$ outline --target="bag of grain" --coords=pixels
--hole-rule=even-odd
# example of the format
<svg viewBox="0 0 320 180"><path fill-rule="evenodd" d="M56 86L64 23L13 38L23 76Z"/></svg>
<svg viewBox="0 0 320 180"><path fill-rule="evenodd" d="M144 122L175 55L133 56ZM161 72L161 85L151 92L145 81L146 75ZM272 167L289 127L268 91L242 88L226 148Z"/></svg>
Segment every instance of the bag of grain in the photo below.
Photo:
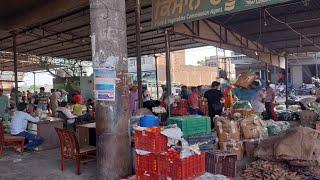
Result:
<svg viewBox="0 0 320 180"><path fill-rule="evenodd" d="M250 158L254 158L254 152L258 145L259 145L260 141L260 139L251 139L247 140L244 140L244 145L246 153L246 155Z"/></svg>
<svg viewBox="0 0 320 180"><path fill-rule="evenodd" d="M240 74L240 75L237 80L235 84L237 86L244 88L249 88L253 82L254 81L256 80L256 75L254 73L248 72L246 73L244 73Z"/></svg>
<svg viewBox="0 0 320 180"><path fill-rule="evenodd" d="M241 141L228 141L226 142L219 142L219 146L220 150L227 151L234 153L238 154L237 155L237 159L239 160L242 160L244 155L244 151L243 142Z"/></svg>
<svg viewBox="0 0 320 180"><path fill-rule="evenodd" d="M219 140L220 141L231 141L229 140L239 141L240 139L240 132L239 128L238 123L237 121L233 121L229 119L225 118L219 118L216 122L216 128Z"/></svg>
<svg viewBox="0 0 320 180"><path fill-rule="evenodd" d="M263 122L260 120L254 120L246 119L242 121L241 120L240 125L241 129L244 139L256 139L261 137L263 130Z"/></svg>

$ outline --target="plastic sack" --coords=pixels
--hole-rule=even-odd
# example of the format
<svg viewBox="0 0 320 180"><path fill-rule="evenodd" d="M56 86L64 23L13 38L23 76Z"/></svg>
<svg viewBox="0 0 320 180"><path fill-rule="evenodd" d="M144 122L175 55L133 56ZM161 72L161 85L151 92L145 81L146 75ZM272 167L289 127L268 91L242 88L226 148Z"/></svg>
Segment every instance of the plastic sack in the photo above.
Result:
<svg viewBox="0 0 320 180"><path fill-rule="evenodd" d="M233 106L233 109L252 109L252 106L250 102L248 101L240 101L236 102Z"/></svg>

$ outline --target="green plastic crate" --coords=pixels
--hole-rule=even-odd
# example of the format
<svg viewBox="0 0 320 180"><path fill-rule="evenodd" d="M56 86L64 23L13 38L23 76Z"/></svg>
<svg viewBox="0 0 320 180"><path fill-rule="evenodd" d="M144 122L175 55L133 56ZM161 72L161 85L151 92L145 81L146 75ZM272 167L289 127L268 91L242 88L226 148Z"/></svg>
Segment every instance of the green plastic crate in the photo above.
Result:
<svg viewBox="0 0 320 180"><path fill-rule="evenodd" d="M183 134L184 137L193 136L191 135L207 134L211 133L211 122L210 117L194 115L189 115L191 116L170 117L169 120L169 124L177 124L178 127L182 130Z"/></svg>

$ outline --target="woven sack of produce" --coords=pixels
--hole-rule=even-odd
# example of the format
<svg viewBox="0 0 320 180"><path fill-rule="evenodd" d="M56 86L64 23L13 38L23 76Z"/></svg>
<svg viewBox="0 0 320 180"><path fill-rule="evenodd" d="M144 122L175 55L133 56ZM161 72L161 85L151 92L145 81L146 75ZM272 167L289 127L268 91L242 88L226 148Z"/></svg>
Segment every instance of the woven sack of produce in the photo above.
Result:
<svg viewBox="0 0 320 180"><path fill-rule="evenodd" d="M260 139L252 139L248 140L244 140L244 145L246 153L246 154L249 158L253 158L254 156L254 150L256 149L260 142Z"/></svg>
<svg viewBox="0 0 320 180"><path fill-rule="evenodd" d="M274 136L267 138L269 139L262 140L255 150L254 152L254 156L260 159L271 161L275 161L276 159L274 153L274 145L282 138L283 134L282 134L278 136Z"/></svg>
<svg viewBox="0 0 320 180"><path fill-rule="evenodd" d="M291 129L286 132L282 139L278 140L275 144L274 148L275 157L280 160L298 160L302 162L303 164L307 163L303 161L308 161L310 165L314 165L314 163L320 164L320 133L314 129L302 127L296 127L298 128Z"/></svg>
<svg viewBox="0 0 320 180"><path fill-rule="evenodd" d="M307 127L312 127L314 123L319 117L318 113L312 110L304 110L300 112L300 117L301 125Z"/></svg>
<svg viewBox="0 0 320 180"><path fill-rule="evenodd" d="M248 72L246 73L242 73L238 78L235 84L236 86L244 88L249 88L253 82L254 81L256 80L256 75L254 73Z"/></svg>
<svg viewBox="0 0 320 180"><path fill-rule="evenodd" d="M247 139L255 139L260 138L261 135L263 130L263 125L261 121L262 120L250 120L246 119L240 122L240 124L241 130L244 138Z"/></svg>
<svg viewBox="0 0 320 180"><path fill-rule="evenodd" d="M237 121L233 121L226 118L222 119L221 117L220 119L216 121L216 128L219 140L220 141L226 141L233 140L237 141L240 140L240 133L239 126Z"/></svg>
<svg viewBox="0 0 320 180"><path fill-rule="evenodd" d="M234 153L238 154L237 155L237 159L239 160L242 160L244 155L244 149L243 142L241 141L233 141L221 142L220 140L219 145L220 150L227 151Z"/></svg>
<svg viewBox="0 0 320 180"><path fill-rule="evenodd" d="M274 136L278 135L283 132L287 130L288 128L289 130L290 124L291 123L284 121L277 121L270 120L266 121L266 127L268 128L268 132L270 136Z"/></svg>

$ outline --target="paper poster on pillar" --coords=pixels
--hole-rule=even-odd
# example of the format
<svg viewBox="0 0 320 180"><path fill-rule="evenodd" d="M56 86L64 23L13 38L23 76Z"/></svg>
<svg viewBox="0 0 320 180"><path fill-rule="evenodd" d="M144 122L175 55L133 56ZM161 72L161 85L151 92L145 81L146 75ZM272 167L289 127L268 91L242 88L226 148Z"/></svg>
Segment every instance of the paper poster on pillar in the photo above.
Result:
<svg viewBox="0 0 320 180"><path fill-rule="evenodd" d="M95 98L96 100L107 101L115 101L115 91L116 89L115 84L115 80L111 78L94 78L94 92Z"/></svg>
<svg viewBox="0 0 320 180"><path fill-rule="evenodd" d="M114 68L94 68L93 71L94 77L99 78L116 78L116 72Z"/></svg>
<svg viewBox="0 0 320 180"><path fill-rule="evenodd" d="M119 61L119 57L115 56L110 56L106 58L102 58L100 57L105 57L105 55L104 51L101 51L100 49L99 54L96 54L96 58L95 56L93 62L93 67L96 68L102 68L115 69L116 65Z"/></svg>

